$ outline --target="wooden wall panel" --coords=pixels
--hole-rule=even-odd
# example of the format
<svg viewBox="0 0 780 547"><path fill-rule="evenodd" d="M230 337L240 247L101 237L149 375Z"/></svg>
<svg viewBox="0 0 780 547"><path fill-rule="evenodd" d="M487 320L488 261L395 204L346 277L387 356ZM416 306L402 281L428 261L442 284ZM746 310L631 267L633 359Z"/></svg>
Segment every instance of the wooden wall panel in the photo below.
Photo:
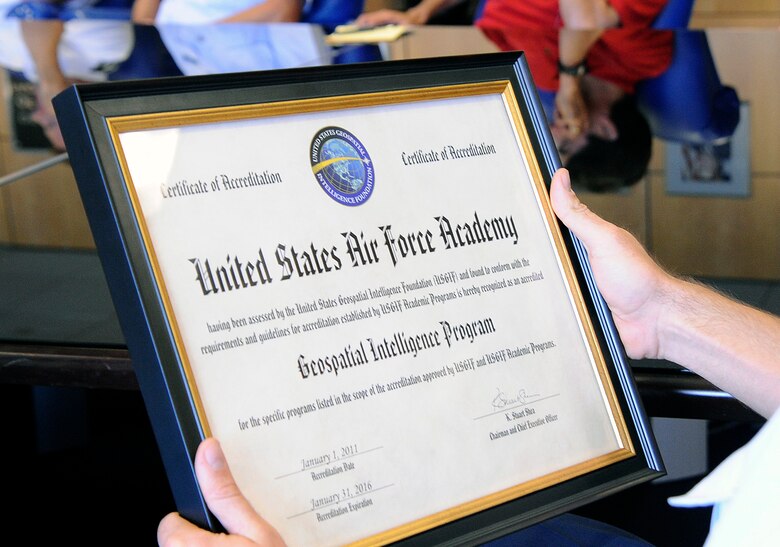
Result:
<svg viewBox="0 0 780 547"><path fill-rule="evenodd" d="M755 173L780 173L780 114L780 99L777 94L780 87L780 74L777 54L780 50L780 31L764 29L758 30L722 29L714 29L708 32L708 40L722 81L736 89L741 100L747 101L750 105L751 143L751 171Z"/></svg>
<svg viewBox="0 0 780 547"><path fill-rule="evenodd" d="M701 28L731 26L774 27L780 25L780 0L696 0L690 26L694 28Z"/></svg>
<svg viewBox="0 0 780 547"><path fill-rule="evenodd" d="M32 245L62 248L95 248L69 163L63 163L0 188L0 244L23 245ZM4 73L0 81L3 103L0 109L0 175L5 175L35 164L53 156L55 152L41 151L19 151L13 146L6 105L10 99L10 87Z"/></svg>
<svg viewBox="0 0 780 547"><path fill-rule="evenodd" d="M10 94L5 74L1 74L0 77L0 98L2 101L2 106L0 109L0 139L7 140L10 136L10 129L7 106L10 99ZM0 170L4 169L4 165L0 164Z"/></svg>
<svg viewBox="0 0 780 547"><path fill-rule="evenodd" d="M664 178L651 176L651 218L653 251L657 258L670 269L681 274L744 279L780 279L780 176L753 175L750 199L676 196L666 195Z"/></svg>
<svg viewBox="0 0 780 547"><path fill-rule="evenodd" d="M3 188L2 197L7 214L8 230L6 243L19 245L32 245L52 247L95 248L74 178L69 164L63 163L10 184ZM2 156L9 159L4 165L12 172L50 157L50 153L21 153L14 151L8 143L2 143Z"/></svg>
<svg viewBox="0 0 780 547"><path fill-rule="evenodd" d="M471 27L466 26L460 27L428 25L423 31L413 32L396 42L389 44L390 59L411 59L423 57L429 57L497 52L498 48L480 32Z"/></svg>
<svg viewBox="0 0 780 547"><path fill-rule="evenodd" d="M7 174L7 165L8 159L4 152L10 140L10 128L7 111L7 105L10 98L8 88L7 81L3 74L0 78L0 119L0 176ZM10 212L7 207L6 192L3 188L0 188L0 244L7 243L10 238L10 227L9 222Z"/></svg>
<svg viewBox="0 0 780 547"><path fill-rule="evenodd" d="M10 219L10 211L8 208L6 197L6 191L0 187L0 245L4 244L9 242L11 238L9 217ZM0 157L0 161L2 161L2 157Z"/></svg>
<svg viewBox="0 0 780 547"><path fill-rule="evenodd" d="M622 190L620 192L604 194L581 191L577 192L579 199L593 211L600 216L611 222L628 230L644 245L648 245L646 208L648 187L647 179L643 179L633 186Z"/></svg>

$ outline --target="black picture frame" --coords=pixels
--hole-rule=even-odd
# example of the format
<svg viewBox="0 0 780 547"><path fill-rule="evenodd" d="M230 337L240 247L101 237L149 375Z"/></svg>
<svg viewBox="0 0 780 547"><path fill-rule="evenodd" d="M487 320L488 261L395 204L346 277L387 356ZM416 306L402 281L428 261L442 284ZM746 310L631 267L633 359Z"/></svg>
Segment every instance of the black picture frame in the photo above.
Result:
<svg viewBox="0 0 780 547"><path fill-rule="evenodd" d="M192 461L205 433L185 375L141 229L136 218L118 153L108 122L113 118L337 97L506 81L513 92L545 185L561 164L524 57L516 52L490 54L193 77L179 77L72 86L53 100L96 244L178 509L183 516L208 529L219 530L221 526L207 508L197 482ZM475 512L393 539L404 545L475 544L495 538L663 474L663 466L626 357L608 310L596 287L584 248L566 228L559 224L561 237L608 373L633 451L632 456Z"/></svg>

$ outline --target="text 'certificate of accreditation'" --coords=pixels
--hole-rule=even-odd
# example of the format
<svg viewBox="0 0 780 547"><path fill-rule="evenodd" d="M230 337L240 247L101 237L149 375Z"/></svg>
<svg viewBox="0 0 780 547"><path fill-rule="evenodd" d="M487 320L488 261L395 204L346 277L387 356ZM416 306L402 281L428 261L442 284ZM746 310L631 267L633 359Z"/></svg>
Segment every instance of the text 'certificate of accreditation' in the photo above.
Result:
<svg viewBox="0 0 780 547"><path fill-rule="evenodd" d="M241 490L291 545L334 545L360 541L383 542L406 537L631 457L633 449L576 284L510 87L496 82L407 93L383 93L248 107L157 115L152 124L142 119L112 120L117 146L168 317L206 434L219 438Z"/></svg>

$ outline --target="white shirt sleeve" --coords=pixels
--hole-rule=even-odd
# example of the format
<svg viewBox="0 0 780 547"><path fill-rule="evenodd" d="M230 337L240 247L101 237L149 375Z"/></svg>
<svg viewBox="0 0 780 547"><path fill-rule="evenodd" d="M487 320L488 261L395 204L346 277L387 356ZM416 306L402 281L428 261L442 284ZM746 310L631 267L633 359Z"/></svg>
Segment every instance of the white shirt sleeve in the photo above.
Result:
<svg viewBox="0 0 780 547"><path fill-rule="evenodd" d="M677 507L692 507L713 506L712 520L709 534L705 543L706 547L723 547L748 546L755 547L780 545L780 411L779 409L749 442L731 455L686 494L668 499L670 504Z"/></svg>

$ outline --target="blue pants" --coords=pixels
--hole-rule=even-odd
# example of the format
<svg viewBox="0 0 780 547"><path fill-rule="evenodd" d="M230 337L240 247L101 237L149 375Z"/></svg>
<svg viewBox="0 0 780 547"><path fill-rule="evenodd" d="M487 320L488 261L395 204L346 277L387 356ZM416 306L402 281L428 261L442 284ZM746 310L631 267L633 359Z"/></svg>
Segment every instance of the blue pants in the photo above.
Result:
<svg viewBox="0 0 780 547"><path fill-rule="evenodd" d="M590 519L570 514L564 514L487 543L484 547L550 546L564 547L653 547L650 543L621 529Z"/></svg>

